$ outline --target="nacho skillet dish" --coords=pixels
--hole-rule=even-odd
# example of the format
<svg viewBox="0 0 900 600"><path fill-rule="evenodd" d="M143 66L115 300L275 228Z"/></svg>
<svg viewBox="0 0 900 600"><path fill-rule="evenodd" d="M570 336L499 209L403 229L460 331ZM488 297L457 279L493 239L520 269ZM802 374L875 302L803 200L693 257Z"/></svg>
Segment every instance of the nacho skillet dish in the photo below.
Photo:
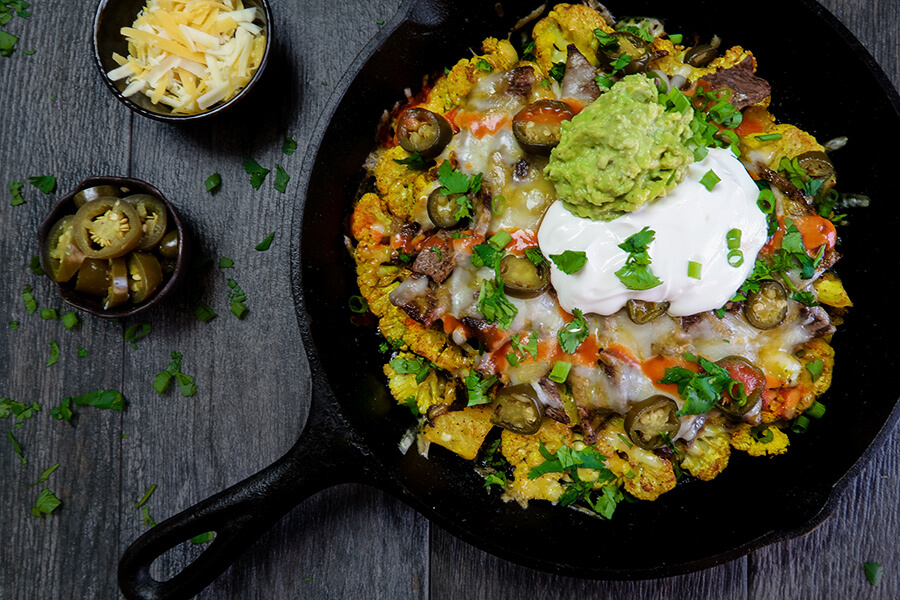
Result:
<svg viewBox="0 0 900 600"><path fill-rule="evenodd" d="M545 500L611 517L619 501L654 500L686 478L710 481L726 468L732 451L771 457L788 451L789 440L825 412L818 398L829 388L834 361L830 340L851 302L832 268L838 260L836 226L843 219L830 153L841 146L840 138L824 144L768 111L772 91L750 50L668 31L657 18L618 18L584 5L561 4L526 25L532 32L519 49L510 40L487 38L479 51L425 80L422 90L386 112L366 167L371 183L356 201L349 224L361 295L350 300L353 309L376 317L390 394L418 418L417 427L400 444L426 454L437 444L472 462L489 488L507 501Z"/></svg>

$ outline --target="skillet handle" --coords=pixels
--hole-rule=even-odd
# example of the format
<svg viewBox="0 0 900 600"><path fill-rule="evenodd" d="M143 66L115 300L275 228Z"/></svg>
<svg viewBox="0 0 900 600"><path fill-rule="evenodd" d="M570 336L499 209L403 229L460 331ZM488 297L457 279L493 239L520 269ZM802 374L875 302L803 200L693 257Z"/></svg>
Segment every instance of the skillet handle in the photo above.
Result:
<svg viewBox="0 0 900 600"><path fill-rule="evenodd" d="M198 594L221 574L260 537L296 505L316 492L335 484L369 480L370 455L353 437L335 414L315 417L312 411L305 431L293 448L275 463L248 478L152 527L132 543L121 556L118 568L118 581L121 592L129 600L186 600ZM200 556L167 581L157 581L150 573L151 564L163 554L195 536L211 531L215 533L214 539Z"/></svg>

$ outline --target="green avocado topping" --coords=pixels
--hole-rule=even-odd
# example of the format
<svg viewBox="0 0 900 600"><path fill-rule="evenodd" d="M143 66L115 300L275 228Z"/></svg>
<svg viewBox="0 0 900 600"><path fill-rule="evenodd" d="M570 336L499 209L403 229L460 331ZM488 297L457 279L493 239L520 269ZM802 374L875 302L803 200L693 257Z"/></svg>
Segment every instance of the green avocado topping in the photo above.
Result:
<svg viewBox="0 0 900 600"><path fill-rule="evenodd" d="M686 177L688 167L695 159L687 144L692 135L691 126L693 110L667 111L658 101L659 93L655 84L641 73L625 77L569 121L563 123L560 143L552 152L544 174L553 182L566 208L579 217L609 221L665 195Z"/></svg>

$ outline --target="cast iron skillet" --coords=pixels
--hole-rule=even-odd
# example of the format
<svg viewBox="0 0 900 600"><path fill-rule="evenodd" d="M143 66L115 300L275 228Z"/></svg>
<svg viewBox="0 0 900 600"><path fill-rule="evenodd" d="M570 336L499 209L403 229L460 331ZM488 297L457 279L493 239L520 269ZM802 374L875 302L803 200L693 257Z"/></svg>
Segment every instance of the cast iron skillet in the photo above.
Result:
<svg viewBox="0 0 900 600"><path fill-rule="evenodd" d="M402 99L404 87L417 91L424 73L438 72L466 54L488 35L502 36L538 3L504 4L504 16L497 15L494 2L479 0L419 0L404 4L391 26L360 55L325 114L304 164L305 203L296 205L293 231L292 274L297 315L313 378L309 421L296 445L269 468L151 528L126 550L119 565L119 584L128 599L167 599L192 597L223 572L252 542L302 500L322 489L342 482L365 482L393 493L440 526L481 549L517 563L550 572L595 579L647 579L680 574L726 562L765 545L809 532L827 516L840 492L900 414L889 374L900 371L900 355L894 351L896 332L884 323L883 270L892 254L897 218L892 204L895 157L881 150L885 139L900 139L900 98L869 54L838 21L811 0L757 0L751 12L741 5L705 0L686 5L665 0L607 2L614 15L621 4L635 13L667 17L667 30L706 40L713 34L723 35L725 45L742 44L756 52L761 75L774 85L774 115L803 127L823 141L846 134L850 145L833 154L842 191L867 193L873 200L871 208L854 210L839 247L847 257L837 266L856 305L833 340L838 359L833 387L824 400L829 412L802 436L794 436L790 453L772 460L734 456L731 465L713 483L685 483L656 501L621 505L611 522L539 501L526 510L487 494L471 463L434 446L429 459L398 451L397 442L412 420L388 395L372 330L351 324L346 300L356 290L353 269L343 245L344 220L363 177L360 166L374 142L372 134L384 109ZM193 562L167 582L157 582L150 575L150 564L167 549L212 529L216 540ZM703 543L645 543L674 528L702 538ZM770 507L758 519L745 507Z"/></svg>

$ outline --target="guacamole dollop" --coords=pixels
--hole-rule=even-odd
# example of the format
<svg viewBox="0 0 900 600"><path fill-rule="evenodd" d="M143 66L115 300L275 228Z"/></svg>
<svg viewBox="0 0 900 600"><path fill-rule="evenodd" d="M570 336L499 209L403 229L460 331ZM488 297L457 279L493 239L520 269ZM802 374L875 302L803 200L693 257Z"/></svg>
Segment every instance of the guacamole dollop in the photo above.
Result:
<svg viewBox="0 0 900 600"><path fill-rule="evenodd" d="M684 112L668 111L657 101L658 91L654 83L641 73L625 77L569 121L563 123L560 143L551 153L545 174L554 184L565 207L575 215L596 220L610 221L663 196L685 178L689 166L694 160L693 152L685 144L692 134L690 127L693 114L691 109Z"/></svg>

